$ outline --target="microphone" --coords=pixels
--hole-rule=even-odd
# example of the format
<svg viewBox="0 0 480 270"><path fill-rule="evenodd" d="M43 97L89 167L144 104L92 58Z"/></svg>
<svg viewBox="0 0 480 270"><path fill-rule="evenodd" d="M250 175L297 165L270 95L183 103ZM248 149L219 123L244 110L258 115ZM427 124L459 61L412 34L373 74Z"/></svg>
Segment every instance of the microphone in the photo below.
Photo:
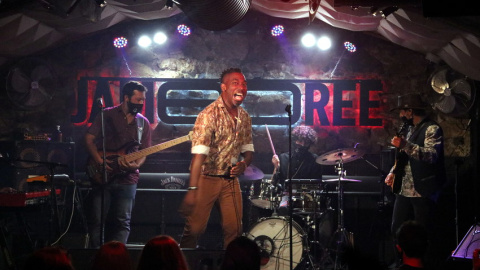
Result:
<svg viewBox="0 0 480 270"><path fill-rule="evenodd" d="M100 96L100 98L97 98L96 102L97 104L100 108L103 107L103 100Z"/></svg>
<svg viewBox="0 0 480 270"><path fill-rule="evenodd" d="M291 114L291 105L287 105L285 109L285 111L289 114Z"/></svg>

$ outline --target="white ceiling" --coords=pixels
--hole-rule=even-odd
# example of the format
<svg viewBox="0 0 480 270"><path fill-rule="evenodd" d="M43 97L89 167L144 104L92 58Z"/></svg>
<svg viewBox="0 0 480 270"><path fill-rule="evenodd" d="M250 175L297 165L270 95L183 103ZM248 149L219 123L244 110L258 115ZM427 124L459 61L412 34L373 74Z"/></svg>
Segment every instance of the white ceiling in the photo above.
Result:
<svg viewBox="0 0 480 270"><path fill-rule="evenodd" d="M0 63L12 57L22 57L43 51L57 44L66 42L71 37L95 32L128 20L152 20L170 17L183 12L175 5L170 9L165 7L166 0L107 0L108 4L103 8L98 7L93 0L51 1L26 1L24 6L2 10L0 5L0 41ZM314 19L322 21L331 26L352 31L366 31L374 33L396 44L424 54L427 59L436 62L443 61L456 70L476 80L480 80L480 39L477 31L478 23L472 26L471 22L480 22L480 17L474 17L461 24L455 24L452 19L437 17L427 18L423 16L422 8L411 5L399 6L398 10L385 17L372 15L371 6L334 6L334 0L321 0ZM309 0L252 0L250 8L274 17L294 19L305 19L309 17ZM45 4L55 2L55 5Z"/></svg>

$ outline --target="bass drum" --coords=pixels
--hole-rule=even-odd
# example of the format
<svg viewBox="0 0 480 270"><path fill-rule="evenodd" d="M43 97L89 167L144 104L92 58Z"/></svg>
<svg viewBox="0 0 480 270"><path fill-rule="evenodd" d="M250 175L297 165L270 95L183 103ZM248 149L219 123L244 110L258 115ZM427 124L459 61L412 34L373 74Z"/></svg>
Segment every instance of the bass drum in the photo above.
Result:
<svg viewBox="0 0 480 270"><path fill-rule="evenodd" d="M284 217L270 217L260 219L257 223L253 225L246 236L255 241L261 250L262 256L262 262L261 269L270 270L286 270L290 269L290 229L288 219ZM292 231L292 257L293 261L292 264L294 268L301 262L305 243L304 238L304 233L300 226L293 220Z"/></svg>

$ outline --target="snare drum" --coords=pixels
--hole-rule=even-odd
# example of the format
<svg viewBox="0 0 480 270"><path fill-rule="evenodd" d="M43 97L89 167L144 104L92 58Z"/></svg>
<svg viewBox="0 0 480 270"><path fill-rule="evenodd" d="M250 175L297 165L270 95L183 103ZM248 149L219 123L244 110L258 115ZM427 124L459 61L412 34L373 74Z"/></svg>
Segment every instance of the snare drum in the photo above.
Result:
<svg viewBox="0 0 480 270"><path fill-rule="evenodd" d="M280 201L277 188L271 184L271 180L267 179L262 179L262 181L258 183L253 183L250 188L250 194L249 198L253 205L260 208L265 209L269 209L273 210L275 207L275 202Z"/></svg>
<svg viewBox="0 0 480 270"><path fill-rule="evenodd" d="M277 270L285 270L290 269L290 228L288 220L284 217L270 217L260 219L257 223L253 225L246 236L255 241L260 248L263 257L268 257L268 262L262 265L260 269ZM305 245L304 232L300 226L293 220L292 227L292 257L293 261L292 264L294 268L301 262Z"/></svg>

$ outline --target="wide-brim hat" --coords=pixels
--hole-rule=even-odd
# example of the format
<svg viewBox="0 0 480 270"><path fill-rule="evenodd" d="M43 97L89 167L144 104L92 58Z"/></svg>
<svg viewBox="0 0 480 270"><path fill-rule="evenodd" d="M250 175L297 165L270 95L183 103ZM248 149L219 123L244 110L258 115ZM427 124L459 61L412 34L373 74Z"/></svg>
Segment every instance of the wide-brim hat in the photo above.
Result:
<svg viewBox="0 0 480 270"><path fill-rule="evenodd" d="M426 102L424 102L421 95L417 93L408 93L410 94L406 94L398 96L397 103L397 107L394 108L389 111L391 111L405 109L403 110L412 109L420 109L425 110L430 107L429 106Z"/></svg>

